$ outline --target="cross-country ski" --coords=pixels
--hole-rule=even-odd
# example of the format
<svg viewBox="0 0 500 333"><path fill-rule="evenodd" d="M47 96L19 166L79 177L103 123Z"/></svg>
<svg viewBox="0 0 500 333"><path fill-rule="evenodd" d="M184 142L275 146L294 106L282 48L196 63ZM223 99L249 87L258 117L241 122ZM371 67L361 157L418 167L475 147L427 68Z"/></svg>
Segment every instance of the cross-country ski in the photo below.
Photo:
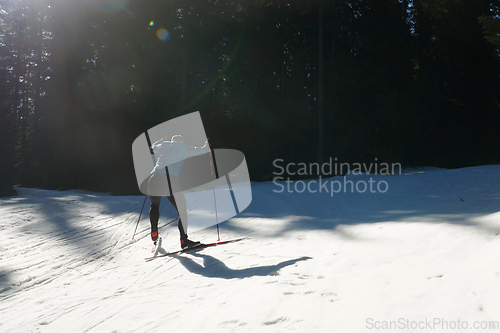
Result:
<svg viewBox="0 0 500 333"><path fill-rule="evenodd" d="M159 249L161 248L161 243L160 245L156 247L155 251L152 251L156 254L155 255L151 257L145 258L146 261L150 261L154 259L171 255L188 252L190 251L199 250L209 247L225 244L237 242L249 238L247 237L242 237L244 238L232 239L233 240L218 241L214 242L205 244L201 243L197 245L184 249L172 252L170 252L158 254Z"/></svg>

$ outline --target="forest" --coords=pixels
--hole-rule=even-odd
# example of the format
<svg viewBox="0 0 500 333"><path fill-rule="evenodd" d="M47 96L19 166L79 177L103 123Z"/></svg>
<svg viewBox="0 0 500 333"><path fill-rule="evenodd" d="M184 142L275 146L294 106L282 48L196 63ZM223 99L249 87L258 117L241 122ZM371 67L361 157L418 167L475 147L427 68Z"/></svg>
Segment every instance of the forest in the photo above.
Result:
<svg viewBox="0 0 500 333"><path fill-rule="evenodd" d="M227 0L1 0L0 8L0 196L14 195L14 185L48 189L84 189L121 194L139 194L134 171L131 146L136 137L151 127L184 114L199 111L213 148L237 149L245 153L252 181L273 180L273 160L298 163L322 162L334 158L347 163L399 163L404 166L431 166L450 168L500 163L500 61L500 1L470 0Z"/></svg>

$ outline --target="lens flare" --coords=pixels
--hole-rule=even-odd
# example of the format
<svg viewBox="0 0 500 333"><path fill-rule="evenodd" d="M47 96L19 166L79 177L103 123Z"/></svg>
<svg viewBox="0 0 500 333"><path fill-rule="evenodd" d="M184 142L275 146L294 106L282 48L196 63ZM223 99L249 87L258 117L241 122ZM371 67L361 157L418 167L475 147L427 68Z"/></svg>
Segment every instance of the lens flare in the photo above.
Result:
<svg viewBox="0 0 500 333"><path fill-rule="evenodd" d="M150 27L153 27L155 25L154 21L150 21L149 24Z"/></svg>
<svg viewBox="0 0 500 333"><path fill-rule="evenodd" d="M163 28L161 28L157 30L156 34L158 38L164 42L167 42L171 40L171 36L170 32Z"/></svg>

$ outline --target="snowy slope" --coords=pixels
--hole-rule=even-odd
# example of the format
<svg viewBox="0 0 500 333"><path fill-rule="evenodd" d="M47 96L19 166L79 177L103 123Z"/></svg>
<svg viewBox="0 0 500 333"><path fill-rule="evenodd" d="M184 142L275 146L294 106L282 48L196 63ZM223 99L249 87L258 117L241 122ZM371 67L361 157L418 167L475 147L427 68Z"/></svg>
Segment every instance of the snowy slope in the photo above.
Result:
<svg viewBox="0 0 500 333"><path fill-rule="evenodd" d="M384 193L276 193L280 188L271 182L252 184L253 201L249 208L237 217L221 225L221 240L250 235L245 241L145 262L151 246L147 208L141 220L135 240L131 240L144 197L118 197L79 191L49 191L21 188L17 197L0 199L0 332L306 332L347 332L384 331L386 325L396 331L441 331L455 327L454 331L485 331L484 327L500 323L500 165L449 170L416 169L397 176L363 175L347 177L354 181L373 179L386 181L390 189ZM167 252L179 249L178 234L173 209L166 200L162 200L160 230L164 238L163 247ZM190 233L190 238L207 242L217 239L215 228Z"/></svg>

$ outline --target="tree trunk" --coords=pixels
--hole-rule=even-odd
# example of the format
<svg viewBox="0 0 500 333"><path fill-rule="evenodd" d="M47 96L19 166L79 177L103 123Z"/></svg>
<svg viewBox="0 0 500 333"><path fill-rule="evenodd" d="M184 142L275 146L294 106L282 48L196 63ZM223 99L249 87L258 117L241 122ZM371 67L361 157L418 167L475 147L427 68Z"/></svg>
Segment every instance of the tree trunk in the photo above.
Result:
<svg viewBox="0 0 500 333"><path fill-rule="evenodd" d="M280 111L283 111L284 99L284 88L285 68L285 44L283 44L283 50L281 67L281 71L280 90L281 95L280 102Z"/></svg>
<svg viewBox="0 0 500 333"><path fill-rule="evenodd" d="M187 53L184 49L182 63L181 84L181 108L184 112L186 101L187 79Z"/></svg>
<svg viewBox="0 0 500 333"><path fill-rule="evenodd" d="M318 45L318 163L323 163L324 159L324 140L323 125L324 121L323 106L323 89L324 91L323 82L323 11L322 4L321 0L319 2L319 15L318 26L319 24L318 37L319 40Z"/></svg>

